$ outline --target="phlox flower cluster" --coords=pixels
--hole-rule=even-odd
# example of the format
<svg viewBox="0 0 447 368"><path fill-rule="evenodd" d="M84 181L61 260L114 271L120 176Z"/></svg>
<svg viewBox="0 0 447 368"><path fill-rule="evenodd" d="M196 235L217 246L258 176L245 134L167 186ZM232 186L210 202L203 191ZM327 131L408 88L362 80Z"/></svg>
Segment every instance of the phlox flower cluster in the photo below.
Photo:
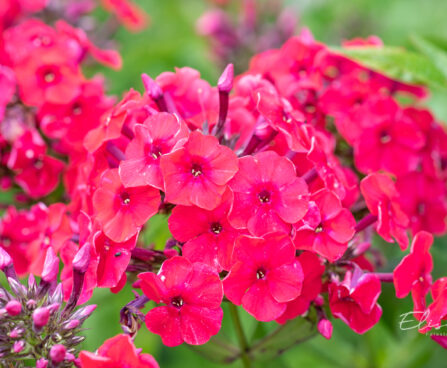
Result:
<svg viewBox="0 0 447 368"><path fill-rule="evenodd" d="M143 321L167 346L204 344L220 331L223 317L222 302L241 307L258 321L283 323L312 314L315 329L328 339L332 333L331 317L340 319L360 335L377 324L383 311L378 303L382 282L394 282L397 298L412 294L415 310L424 316L421 333L440 326L447 317L447 278L431 280L432 260L429 250L434 236L446 233L447 133L428 110L417 107L428 92L422 87L405 84L368 69L315 41L307 29L281 46L254 56L247 71L235 77L232 63L227 66L214 87L200 77L199 71L186 67L163 73L154 79L143 74L144 94L131 89L117 104L104 95L101 79L85 80L79 66L87 53L112 68L120 65L117 53L96 48L82 31L61 20L52 27L32 18L5 29L0 83L5 86L1 114L3 186L19 185L28 198L38 199L52 192L58 184L58 174L63 173L63 195L60 202L47 206L39 202L28 209L9 207L0 222L2 248L14 261L18 273L44 277L48 257L60 257L64 265L61 273L62 293L69 304L75 289L77 303L87 302L96 286L119 292L129 279L141 293L120 311L124 333L134 336ZM128 336L121 335L107 341L96 353L81 352L78 365L89 367L119 363L141 367L158 367L153 358L138 351ZM380 263L371 239L376 235L401 250L411 249L391 275L378 272ZM143 241L150 219L157 215L165 220L172 236L161 250ZM344 47L382 47L379 39L347 41ZM140 310L150 301L155 305L144 316ZM403 94L413 102L405 105L398 101ZM445 347L447 343L439 336L433 338ZM82 263L82 283L76 276ZM20 53L25 47L34 57Z"/></svg>

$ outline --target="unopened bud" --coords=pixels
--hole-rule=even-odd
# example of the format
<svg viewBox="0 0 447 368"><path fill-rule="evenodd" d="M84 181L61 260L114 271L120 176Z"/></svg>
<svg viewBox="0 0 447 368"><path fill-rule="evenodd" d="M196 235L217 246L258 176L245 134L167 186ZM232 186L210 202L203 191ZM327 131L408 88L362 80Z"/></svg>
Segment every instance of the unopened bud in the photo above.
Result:
<svg viewBox="0 0 447 368"><path fill-rule="evenodd" d="M52 362L57 364L63 362L65 359L66 352L67 350L65 346L60 344L59 344L52 346L50 350L50 357Z"/></svg>
<svg viewBox="0 0 447 368"><path fill-rule="evenodd" d="M322 306L324 303L324 298L319 294L315 299L314 301L315 305L320 306Z"/></svg>
<svg viewBox="0 0 447 368"><path fill-rule="evenodd" d="M234 68L233 64L228 64L227 66L221 75L218 80L217 86L219 91L229 93L233 87L234 69Z"/></svg>
<svg viewBox="0 0 447 368"><path fill-rule="evenodd" d="M5 268L13 264L13 262L11 257L1 246L0 249L0 270L4 272Z"/></svg>
<svg viewBox="0 0 447 368"><path fill-rule="evenodd" d="M11 331L9 333L9 337L13 339L15 339L19 338L23 335L24 331L24 329L20 327L16 327Z"/></svg>
<svg viewBox="0 0 447 368"><path fill-rule="evenodd" d="M146 74L142 74L142 79L144 87L147 93L151 98L155 100L159 99L163 96L163 92L161 88L151 77Z"/></svg>
<svg viewBox="0 0 447 368"><path fill-rule="evenodd" d="M80 324L80 321L77 319L73 319L75 320L71 320L65 323L63 327L65 330L69 330L77 328Z"/></svg>
<svg viewBox="0 0 447 368"><path fill-rule="evenodd" d="M90 263L90 257L91 259L90 251L91 247L90 243L85 243L79 250L76 254L74 258L72 263L73 269L74 270L82 274L86 272Z"/></svg>
<svg viewBox="0 0 447 368"><path fill-rule="evenodd" d="M42 279L47 282L51 282L57 279L57 277L59 270L59 259L56 255L52 247L49 247L47 251L44 263L43 271L42 272Z"/></svg>
<svg viewBox="0 0 447 368"><path fill-rule="evenodd" d="M42 308L38 308L34 311L32 316L34 325L37 329L39 329L46 325L48 323L50 315L50 310L46 307L40 307Z"/></svg>
<svg viewBox="0 0 447 368"><path fill-rule="evenodd" d="M60 308L60 304L58 303L53 303L47 306L48 310L49 308L50 314L51 314L58 310Z"/></svg>
<svg viewBox="0 0 447 368"><path fill-rule="evenodd" d="M20 314L21 313L22 307L21 303L16 300L11 300L6 304L5 308L7 312L10 316L16 316Z"/></svg>
<svg viewBox="0 0 447 368"><path fill-rule="evenodd" d="M37 304L37 302L35 300L31 299L27 301L26 304L27 309L31 310L36 308Z"/></svg>
<svg viewBox="0 0 447 368"><path fill-rule="evenodd" d="M327 319L326 318L322 318L318 323L317 328L320 333L324 338L329 339L331 338L333 329L332 323Z"/></svg>
<svg viewBox="0 0 447 368"><path fill-rule="evenodd" d="M48 360L44 359L45 358L40 358L36 363L36 368L47 368L48 366Z"/></svg>
<svg viewBox="0 0 447 368"><path fill-rule="evenodd" d="M77 310L71 317L72 320L77 319L83 320L89 317L94 310L95 310L97 306L95 305L87 305Z"/></svg>
<svg viewBox="0 0 447 368"><path fill-rule="evenodd" d="M18 353L22 351L25 347L25 341L22 340L14 342L12 350L14 353Z"/></svg>

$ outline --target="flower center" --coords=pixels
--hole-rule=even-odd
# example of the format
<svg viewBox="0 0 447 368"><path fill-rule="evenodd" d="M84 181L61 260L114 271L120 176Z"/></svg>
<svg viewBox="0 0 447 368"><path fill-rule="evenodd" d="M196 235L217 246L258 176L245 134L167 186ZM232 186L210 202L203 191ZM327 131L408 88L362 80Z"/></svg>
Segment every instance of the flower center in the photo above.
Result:
<svg viewBox="0 0 447 368"><path fill-rule="evenodd" d="M424 215L426 211L426 206L424 202L420 202L417 207L417 211L419 215Z"/></svg>
<svg viewBox="0 0 447 368"><path fill-rule="evenodd" d="M119 251L115 253L114 256L116 257L120 257L122 254L123 253Z"/></svg>
<svg viewBox="0 0 447 368"><path fill-rule="evenodd" d="M319 233L323 231L323 227L321 223L320 226L319 224L315 230L315 233Z"/></svg>
<svg viewBox="0 0 447 368"><path fill-rule="evenodd" d="M391 137L389 133L387 132L389 131L382 131L380 135L380 142L383 144L389 143L391 141Z"/></svg>
<svg viewBox="0 0 447 368"><path fill-rule="evenodd" d="M44 75L44 80L46 83L50 83L54 81L55 79L55 74L53 72L49 71L47 71Z"/></svg>
<svg viewBox="0 0 447 368"><path fill-rule="evenodd" d="M191 170L191 174L195 177L197 177L203 174L202 168L201 166L197 164L193 164Z"/></svg>
<svg viewBox="0 0 447 368"><path fill-rule="evenodd" d="M128 205L130 202L130 197L128 193L126 192L122 192L120 195L121 200L123 204Z"/></svg>
<svg viewBox="0 0 447 368"><path fill-rule="evenodd" d="M177 296L171 299L171 303L174 307L179 308L181 308L182 307L184 303L183 299L179 296Z"/></svg>
<svg viewBox="0 0 447 368"><path fill-rule="evenodd" d="M258 198L261 203L266 203L270 202L271 198L270 192L266 190L262 190L258 195Z"/></svg>
<svg viewBox="0 0 447 368"><path fill-rule="evenodd" d="M80 115L82 113L82 109L80 104L79 103L75 103L72 108L72 111L74 115Z"/></svg>
<svg viewBox="0 0 447 368"><path fill-rule="evenodd" d="M256 273L257 279L260 280L264 279L266 275L266 270L262 267L258 269Z"/></svg>
<svg viewBox="0 0 447 368"><path fill-rule="evenodd" d="M215 234L219 234L222 230L222 225L220 223L216 222L215 222L211 224L211 232Z"/></svg>
<svg viewBox="0 0 447 368"><path fill-rule="evenodd" d="M151 153L150 151L151 156L155 159L159 158L162 154L161 149L157 146L153 146L151 149Z"/></svg>

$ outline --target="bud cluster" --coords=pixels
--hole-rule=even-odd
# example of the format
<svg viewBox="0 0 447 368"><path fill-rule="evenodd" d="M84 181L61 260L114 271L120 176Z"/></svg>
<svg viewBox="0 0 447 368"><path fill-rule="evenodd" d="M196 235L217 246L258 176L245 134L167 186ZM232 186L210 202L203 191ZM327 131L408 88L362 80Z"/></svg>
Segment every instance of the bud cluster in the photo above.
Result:
<svg viewBox="0 0 447 368"><path fill-rule="evenodd" d="M59 261L52 251L48 252L45 263L42 277L39 284L31 273L26 286L21 284L16 276L12 260L7 253L0 248L0 268L6 276L7 284L0 287L0 357L3 364L14 363L16 367L24 366L25 360L32 359L36 360L36 367L42 368L51 367L71 367L76 363L76 358L78 353L77 346L84 340L84 336L80 335L82 324L90 315L97 306L89 305L75 310L76 300L70 300L68 304L63 302L62 284L57 283ZM72 297L76 292L75 287L72 292Z"/></svg>

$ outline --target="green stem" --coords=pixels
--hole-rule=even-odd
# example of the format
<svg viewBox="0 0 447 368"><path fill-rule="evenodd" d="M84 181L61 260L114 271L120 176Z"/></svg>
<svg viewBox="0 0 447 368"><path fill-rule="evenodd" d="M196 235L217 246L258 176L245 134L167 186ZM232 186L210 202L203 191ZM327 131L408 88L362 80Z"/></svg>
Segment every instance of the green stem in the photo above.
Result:
<svg viewBox="0 0 447 368"><path fill-rule="evenodd" d="M240 347L241 351L241 355L240 355L244 368L251 368L251 362L247 353L249 349L248 343L245 336L239 316L237 308L234 304L230 303L229 308L232 319Z"/></svg>

